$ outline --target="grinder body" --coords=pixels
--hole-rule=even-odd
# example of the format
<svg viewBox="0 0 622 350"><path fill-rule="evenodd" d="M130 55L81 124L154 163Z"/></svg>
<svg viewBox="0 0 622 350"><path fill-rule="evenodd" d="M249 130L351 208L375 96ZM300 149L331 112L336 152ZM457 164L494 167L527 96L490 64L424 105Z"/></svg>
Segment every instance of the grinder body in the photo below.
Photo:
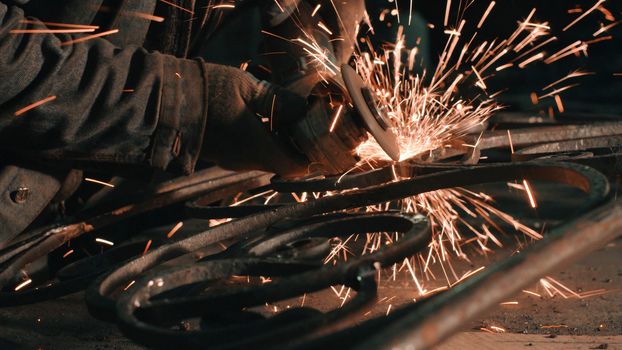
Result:
<svg viewBox="0 0 622 350"><path fill-rule="evenodd" d="M391 128L391 120L377 103L377 97L348 63L354 51L358 29L366 14L364 0L344 0L337 2L329 0L289 0L287 6L267 11L268 16L265 20L266 31L271 34L265 39L265 49L269 62L273 81L306 98L310 106L308 113L288 128L287 133L290 137L289 142L310 160L310 172L328 175L340 174L353 169L359 161L355 149L371 135L393 160L399 160L399 148L396 137Z"/></svg>
<svg viewBox="0 0 622 350"><path fill-rule="evenodd" d="M347 63L354 50L357 26L363 20L365 13L364 0L353 0L340 2L337 15L330 1L313 2L300 0L284 11L267 11L271 16L264 20L264 29L273 35L268 35L265 40L264 49L269 63L273 81L308 99L309 107L308 114L290 126L286 133L290 136L290 142L310 160L310 173L321 173L327 175L340 174L352 169L359 160L355 152L356 147L367 139L368 135L365 127L352 111L347 90L341 78L340 66ZM309 53L309 47L295 39L301 39L320 50L329 68L328 70ZM332 35L318 26L319 22L330 29ZM337 117L337 110L341 111ZM336 117L338 120L332 125Z"/></svg>

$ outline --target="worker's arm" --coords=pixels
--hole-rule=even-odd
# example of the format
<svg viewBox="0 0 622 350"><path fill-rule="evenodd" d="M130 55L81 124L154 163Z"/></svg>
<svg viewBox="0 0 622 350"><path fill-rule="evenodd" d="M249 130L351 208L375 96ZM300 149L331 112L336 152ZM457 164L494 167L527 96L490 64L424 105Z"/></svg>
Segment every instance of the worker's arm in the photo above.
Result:
<svg viewBox="0 0 622 350"><path fill-rule="evenodd" d="M14 33L24 29L47 29L41 24L26 24L21 9L0 4L0 147L6 150L54 159L71 159L107 162L145 164L160 168L176 168L187 172L191 171L198 156L206 115L206 90L202 63L148 52L141 48L133 47L118 49L104 39L94 39L71 45L71 36L33 33ZM20 114L25 107L53 96L53 100ZM180 125L181 115L185 122Z"/></svg>
<svg viewBox="0 0 622 350"><path fill-rule="evenodd" d="M21 29L46 29L42 23L26 24L21 9L0 3L0 150L48 159L75 160L121 164L141 164L174 171L191 172L200 155L237 169L254 168L276 171L289 167L270 164L271 159L282 159L281 154L273 153L281 147L272 143L272 135L257 126L256 110L264 109L266 90L256 81L239 70L206 64L199 60L187 60L150 52L138 47L117 48L102 37L71 44L72 37L66 35L15 33ZM45 99L50 101L24 112L24 108ZM210 148L202 147L204 137L211 137ZM231 144L250 146L243 151L236 147L231 151ZM237 161L231 164L225 162L232 157ZM210 84L215 91L209 92Z"/></svg>

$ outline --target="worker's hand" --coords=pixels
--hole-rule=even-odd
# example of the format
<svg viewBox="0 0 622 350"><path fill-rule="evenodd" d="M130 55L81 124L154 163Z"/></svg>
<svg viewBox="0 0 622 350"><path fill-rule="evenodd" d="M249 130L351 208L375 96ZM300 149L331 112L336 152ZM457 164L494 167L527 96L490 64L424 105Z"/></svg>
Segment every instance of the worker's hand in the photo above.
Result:
<svg viewBox="0 0 622 350"><path fill-rule="evenodd" d="M208 94L208 115L204 142L201 155L203 159L214 162L223 167L235 170L262 170L276 173L285 177L292 177L306 175L308 171L308 160L287 141L289 135L285 134L288 126L306 113L306 100L299 96L256 79L248 73L236 68L213 64L207 64Z"/></svg>

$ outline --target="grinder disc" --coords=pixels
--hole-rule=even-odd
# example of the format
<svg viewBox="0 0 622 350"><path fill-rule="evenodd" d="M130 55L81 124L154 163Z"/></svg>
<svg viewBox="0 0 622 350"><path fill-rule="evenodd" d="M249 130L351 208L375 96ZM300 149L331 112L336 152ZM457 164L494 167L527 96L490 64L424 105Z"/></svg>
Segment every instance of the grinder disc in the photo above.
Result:
<svg viewBox="0 0 622 350"><path fill-rule="evenodd" d="M345 64L341 66L341 70L344 83L354 107L360 116L365 127L375 139L388 156L395 161L399 161L400 157L400 150L396 135L392 130L390 121L388 117L378 106L373 95L362 79L351 66Z"/></svg>

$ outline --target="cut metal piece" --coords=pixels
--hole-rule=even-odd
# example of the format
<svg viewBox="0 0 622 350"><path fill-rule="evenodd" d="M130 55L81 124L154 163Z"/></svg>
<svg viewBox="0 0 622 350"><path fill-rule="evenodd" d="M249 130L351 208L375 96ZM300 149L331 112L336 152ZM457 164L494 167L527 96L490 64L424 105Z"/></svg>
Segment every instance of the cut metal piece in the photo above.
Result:
<svg viewBox="0 0 622 350"><path fill-rule="evenodd" d="M384 110L378 106L371 92L359 75L351 66L345 64L341 66L342 76L351 101L359 115L365 127L375 139L388 156L395 161L400 161L400 150L396 135L392 130L390 121Z"/></svg>

